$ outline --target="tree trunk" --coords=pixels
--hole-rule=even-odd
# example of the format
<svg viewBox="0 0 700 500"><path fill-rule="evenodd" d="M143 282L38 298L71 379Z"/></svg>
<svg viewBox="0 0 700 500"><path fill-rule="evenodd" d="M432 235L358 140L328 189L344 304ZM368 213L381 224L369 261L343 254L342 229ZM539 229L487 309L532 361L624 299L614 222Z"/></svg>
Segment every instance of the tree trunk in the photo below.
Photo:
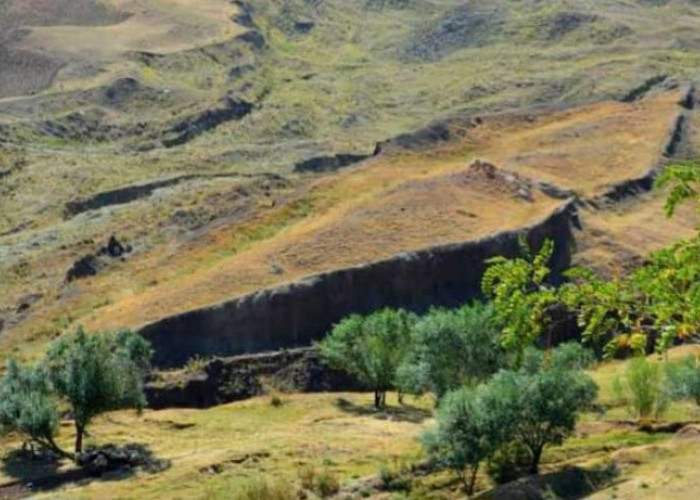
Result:
<svg viewBox="0 0 700 500"><path fill-rule="evenodd" d="M532 451L532 461L530 467L529 473L536 476L539 472L539 463L541 458L542 450L541 446L536 449Z"/></svg>
<svg viewBox="0 0 700 500"><path fill-rule="evenodd" d="M385 407L386 401L386 393L385 391L375 390L374 403L374 404L377 409L381 409Z"/></svg>
<svg viewBox="0 0 700 500"><path fill-rule="evenodd" d="M476 483L477 474L479 469L479 464L478 464L474 467L473 467L471 476L470 481L468 485L467 494L470 498L473 495Z"/></svg>
<svg viewBox="0 0 700 500"><path fill-rule="evenodd" d="M75 456L59 447L51 436L47 436L43 439L39 438L35 438L36 442L43 447L53 451L62 457L75 461Z"/></svg>
<svg viewBox="0 0 700 500"><path fill-rule="evenodd" d="M75 449L75 453L77 454L81 453L83 448L83 444L84 426L78 425L76 423L76 432Z"/></svg>

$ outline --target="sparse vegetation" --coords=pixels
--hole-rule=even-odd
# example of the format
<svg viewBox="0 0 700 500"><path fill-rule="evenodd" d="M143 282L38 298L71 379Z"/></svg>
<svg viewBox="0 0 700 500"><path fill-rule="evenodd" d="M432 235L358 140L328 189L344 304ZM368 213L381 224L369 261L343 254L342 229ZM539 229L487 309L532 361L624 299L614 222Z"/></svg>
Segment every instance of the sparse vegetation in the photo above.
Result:
<svg viewBox="0 0 700 500"><path fill-rule="evenodd" d="M94 498L281 500L344 497L444 500L463 497L441 465L457 473L469 495L494 482L503 483L542 469L553 474L522 481L545 497L561 496L556 483L578 478L595 490L620 473L612 498L664 497L670 480L698 484L696 441L666 432L679 422L697 420L700 386L697 356L675 362L673 345L700 338L700 240L684 201L700 201L698 164L667 165L657 185L670 191L666 211L677 216L663 226L658 221L661 193L620 205L616 199L647 188L649 165L663 165L660 156L695 155L697 114L679 89L697 77L699 20L690 1L533 1L295 0L139 2L129 15L91 0L0 0L0 98L0 117L0 349L22 361L10 360L0 382L0 445L9 451L26 442L32 453L9 452L0 471L0 497L39 495ZM579 211L563 224L583 222L577 259L590 267L557 275L570 250L552 241L531 249L523 241L521 258L494 258L481 284L490 303L429 311L424 317L389 309L343 319L320 345L327 363L360 378L374 393L324 394L265 393L261 398L202 410L164 409L139 418L127 409L144 410L143 376L148 369L150 347L134 333L93 335L75 327L85 323L91 331L138 325L240 296L324 273L384 261L404 252L438 264L442 254L425 248L472 241L538 224L575 195ZM54 459L72 439L77 454L104 440L125 454L146 442L173 465L157 477L121 474L44 488L46 475L72 477L74 464ZM127 259L109 259L97 275L68 284L65 273L76 260L100 251L106 234L126 235L135 250ZM370 154L377 143L433 122L435 127L384 145L363 165L321 175L292 173L297 162L341 153ZM78 217L66 217L67 203L109 197L121 188L175 178L187 180L142 193L129 203L97 205ZM428 308L433 290L407 275L411 306ZM562 323L577 323L586 344L568 343L554 349ZM447 275L434 288L440 302L454 304L448 295L464 296ZM239 120L221 116L220 111L238 100L251 111ZM174 377L202 372L209 361L195 356ZM494 170L478 175L465 167L476 157L495 164ZM392 407L395 389L400 404L404 393L435 396ZM388 295L367 296L361 308L395 302ZM434 462L426 462L418 440L435 415L437 423L422 442ZM455 273L481 273L482 263L467 260ZM330 304L344 291L329 287ZM664 360L644 358L655 347Z"/></svg>
<svg viewBox="0 0 700 500"><path fill-rule="evenodd" d="M228 490L216 492L210 499L215 500L219 499L246 500L297 500L298 497L293 486L285 481L268 479L261 476L250 480L244 484L233 487Z"/></svg>
<svg viewBox="0 0 700 500"><path fill-rule="evenodd" d="M698 406L700 406L700 369L697 356L689 356L678 362L668 363L666 367L666 374L670 388L670 392L674 399L687 399L692 401Z"/></svg>
<svg viewBox="0 0 700 500"><path fill-rule="evenodd" d="M620 400L626 403L631 416L641 422L659 419L667 411L671 401L672 389L666 377L666 373L662 364L649 361L643 356L632 360L623 376L615 380L614 389Z"/></svg>

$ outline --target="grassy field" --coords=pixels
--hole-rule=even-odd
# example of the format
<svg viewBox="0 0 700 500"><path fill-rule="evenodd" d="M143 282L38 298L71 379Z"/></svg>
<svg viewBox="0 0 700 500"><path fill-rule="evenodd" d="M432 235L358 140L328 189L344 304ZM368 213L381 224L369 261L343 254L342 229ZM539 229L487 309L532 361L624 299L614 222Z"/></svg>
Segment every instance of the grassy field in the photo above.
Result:
<svg viewBox="0 0 700 500"><path fill-rule="evenodd" d="M323 394L275 394L283 400L281 406L272 405L272 395L204 410L178 410L146 411L141 417L129 412L118 412L101 417L91 430L91 442L124 444L136 442L147 446L157 458L171 460L171 468L156 474L142 472L65 486L59 491L40 493L38 498L120 498L208 499L225 498L243 484L261 475L297 484L303 471L313 468L319 473L327 471L338 478L343 487L378 475L380 468L396 469L423 460L418 437L432 425L432 398L408 399L406 407L397 405L394 394L389 396L389 409L377 413L371 407L372 395L353 393ZM626 369L626 361L604 363L591 372L601 389L599 403L609 408L605 414L593 413L584 415L575 434L561 446L548 448L543 459L543 473L549 473L573 465L591 468L615 465L618 471L612 489L603 491L593 498L661 498L689 498L695 475L691 460L700 450L696 435L686 431L679 434L642 432L631 422L625 408L616 402L611 382ZM422 488L426 498L444 499L463 498L455 485L444 473L418 478L416 488ZM700 411L693 404L675 403L663 421L698 421ZM17 470L7 466L0 474L0 484L21 474L26 480L31 478L32 470ZM699 352L694 345L672 350L671 359ZM68 446L71 434L69 425L61 430L61 438ZM2 443L7 452L19 442L6 438ZM481 489L488 488L490 483L485 475L480 478ZM682 496L665 496L670 490Z"/></svg>

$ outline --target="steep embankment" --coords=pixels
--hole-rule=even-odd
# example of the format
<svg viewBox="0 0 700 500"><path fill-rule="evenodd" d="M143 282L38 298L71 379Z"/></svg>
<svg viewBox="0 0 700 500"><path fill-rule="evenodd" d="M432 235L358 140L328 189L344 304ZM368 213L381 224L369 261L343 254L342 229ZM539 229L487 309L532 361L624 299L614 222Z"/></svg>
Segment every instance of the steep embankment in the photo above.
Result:
<svg viewBox="0 0 700 500"><path fill-rule="evenodd" d="M433 305L454 306L479 296L481 278L488 258L500 255L515 256L519 254L519 238L524 236L535 249L547 238L555 241L556 251L551 264L556 273L570 266L571 223L573 203L566 203L543 221L521 230L505 232L480 240L398 255L394 258L357 267L324 273L287 286L259 292L212 307L172 317L142 328L141 332L155 346L154 364L159 367L180 366L194 356L230 355L245 352L256 352L305 345L321 338L333 324L351 313L365 313L383 307L402 307L414 310L424 310Z"/></svg>
<svg viewBox="0 0 700 500"><path fill-rule="evenodd" d="M162 350L157 356L158 364L180 364L195 354L231 354L307 344L347 313L391 305L419 309L431 304L453 304L477 295L484 258L500 253L514 255L518 231L538 233L537 224L563 205L559 198L572 194L602 196L614 185L645 174L654 166L677 134L678 114L687 112L677 104L686 98L682 91L657 94L633 103L606 103L553 113L484 116L451 121L428 128L445 130L441 135L419 133L417 142L405 136L402 140L414 149L384 145L385 152L356 168L351 168L313 183L307 200L314 208L308 216L285 231L209 267L122 298L99 311L87 324L96 328L114 327L143 318L145 334ZM566 209L546 224L545 234L566 246L571 214ZM478 163L465 171L464 163L477 155L510 167L506 171ZM163 262L174 270L198 253L190 249ZM220 243L213 233L208 239L210 253ZM172 317L166 311L192 310ZM554 184L566 175L566 187ZM584 227L592 211L582 214ZM409 256L392 257L405 250ZM431 250L431 244L447 244ZM143 265L155 266L150 258ZM638 137L656 137L642 142ZM535 244L543 239L533 236Z"/></svg>

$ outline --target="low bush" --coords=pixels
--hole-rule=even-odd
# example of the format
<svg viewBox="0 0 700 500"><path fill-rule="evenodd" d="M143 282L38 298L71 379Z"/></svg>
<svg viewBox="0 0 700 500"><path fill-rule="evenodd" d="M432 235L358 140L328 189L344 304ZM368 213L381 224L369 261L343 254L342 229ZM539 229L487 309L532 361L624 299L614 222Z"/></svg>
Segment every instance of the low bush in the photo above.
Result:
<svg viewBox="0 0 700 500"><path fill-rule="evenodd" d="M322 498L327 498L333 496L340 490L340 486L338 478L332 471L325 469L317 474L315 478L313 491Z"/></svg>
<svg viewBox="0 0 700 500"><path fill-rule="evenodd" d="M615 379L613 388L618 399L627 405L631 417L641 422L660 419L668 408L672 398L672 391L662 363L651 362L644 357L639 357L631 360L623 376Z"/></svg>
<svg viewBox="0 0 700 500"><path fill-rule="evenodd" d="M679 362L669 363L666 370L671 396L675 399L687 399L693 401L696 405L700 406L700 366L698 366L698 359L694 356L690 356Z"/></svg>
<svg viewBox="0 0 700 500"><path fill-rule="evenodd" d="M242 485L216 492L213 496L209 496L210 500L297 500L298 497L296 489L290 484L281 480L275 480L258 477L248 481Z"/></svg>
<svg viewBox="0 0 700 500"><path fill-rule="evenodd" d="M382 489L385 491L398 491L409 492L412 488L412 479L409 470L403 466L397 468L393 468L387 465L383 465L380 469L379 474L382 484Z"/></svg>

